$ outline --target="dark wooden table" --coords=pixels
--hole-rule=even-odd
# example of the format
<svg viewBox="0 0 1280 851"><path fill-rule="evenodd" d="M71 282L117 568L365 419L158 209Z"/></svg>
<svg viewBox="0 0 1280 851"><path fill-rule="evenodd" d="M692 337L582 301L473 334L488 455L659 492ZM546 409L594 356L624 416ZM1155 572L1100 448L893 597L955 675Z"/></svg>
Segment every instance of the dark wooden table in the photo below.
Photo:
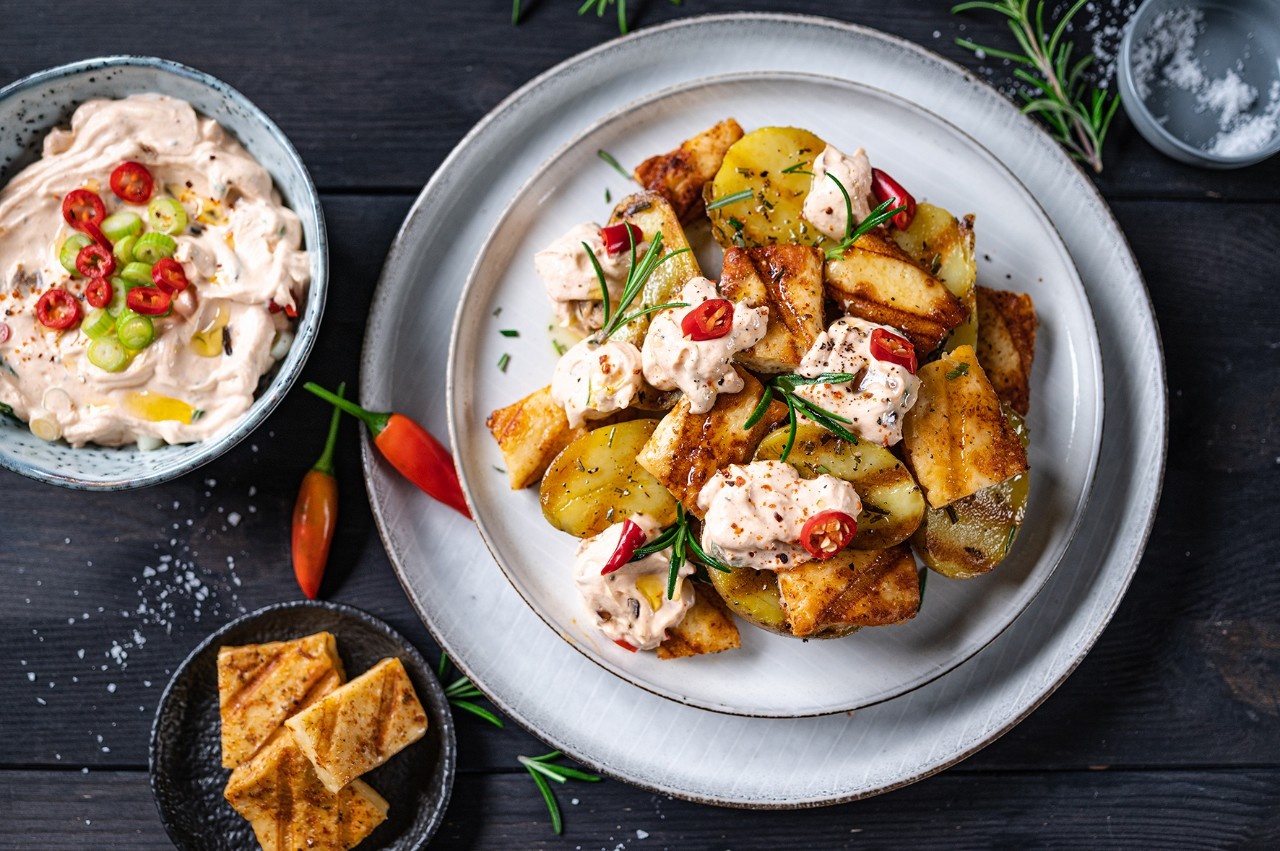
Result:
<svg viewBox="0 0 1280 851"><path fill-rule="evenodd" d="M1157 523L1137 577L1104 637L1062 688L1017 728L970 760L914 786L865 801L817 810L747 813L690 804L613 782L562 788L565 836L552 834L543 803L515 758L546 747L512 723L500 732L465 714L458 717L461 767L446 821L435 842L437 848L688 848L1001 847L1280 847L1280 584L1275 533L1280 482L1280 315L1274 290L1280 229L1280 161L1221 174L1180 166L1154 153L1120 116L1106 148L1107 172L1097 180L1128 235L1148 281L1166 349L1171 417L1168 468ZM0 844L5 848L168 848L147 784L147 744L156 702L175 665L210 631L244 611L299 596L288 563L288 525L297 484L322 443L324 423L295 391L253 438L197 473L162 486L118 495L61 490L0 471ZM526 0L526 20L513 29L507 0L450 3L231 2L140 7L73 0L54 6L0 1L0 84L62 62L112 53L156 53L201 68L233 84L273 117L296 144L323 193L332 249L332 289L323 329L305 376L322 382L355 381L366 313L385 251L417 192L460 137L499 100L539 72L616 34L611 22L574 16L576 3ZM957 34L995 41L1007 37L993 16L951 17L947 2L690 0L682 7L631 0L638 26L701 13L747 9L832 15L902 35L1007 84L1007 68L988 68L952 43ZM323 594L388 619L434 660L437 650L393 576L365 501L354 430L348 424L338 463L345 503Z"/></svg>

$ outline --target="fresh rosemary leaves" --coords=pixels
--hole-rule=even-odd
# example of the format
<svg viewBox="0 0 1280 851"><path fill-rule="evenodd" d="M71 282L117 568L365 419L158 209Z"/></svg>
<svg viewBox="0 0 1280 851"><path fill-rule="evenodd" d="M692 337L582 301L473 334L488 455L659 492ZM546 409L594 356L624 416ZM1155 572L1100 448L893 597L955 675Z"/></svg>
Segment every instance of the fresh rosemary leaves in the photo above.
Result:
<svg viewBox="0 0 1280 851"><path fill-rule="evenodd" d="M500 728L504 728L504 721L494 713L471 701L484 696L467 677L459 675L452 683L445 687L445 695L451 705L475 715ZM438 679L443 680L450 666L450 662L447 654L442 653L437 670Z"/></svg>
<svg viewBox="0 0 1280 851"><path fill-rule="evenodd" d="M562 784L572 779L589 782L600 782L600 777L569 766L555 764L554 761L562 757L562 753L558 750L536 757L518 756L518 761L525 767L540 791L549 811L554 832L559 836L563 831L563 823L559 807L554 795L547 781L549 779Z"/></svg>
<svg viewBox="0 0 1280 851"><path fill-rule="evenodd" d="M749 430L761 420L775 396L779 396L788 408L789 434L779 461L786 461L795 441L798 424L798 414L802 415L844 440L857 445L858 438L841 424L851 424L850 420L825 409L794 392L798 386L829 383L833 384L851 382L857 376L849 373L824 373L812 378L793 374L773 376L766 385L762 397L744 424L744 430Z"/></svg>
<svg viewBox="0 0 1280 851"><path fill-rule="evenodd" d="M1090 85L1082 75L1095 58L1091 53L1072 61L1073 46L1064 36L1073 18L1089 0L1076 0L1057 22L1051 33L1045 34L1045 0L1036 0L1033 8L1031 0L972 0L952 6L952 14L977 9L991 11L1005 16L1021 53L984 46L963 38L955 39L958 45L981 55L992 56L1015 63L1013 74L1031 89L1023 92L1023 113L1039 116L1054 136L1073 157L1087 164L1097 173L1102 172L1102 146L1120 99Z"/></svg>
<svg viewBox="0 0 1280 851"><path fill-rule="evenodd" d="M855 227L853 223L853 217L851 197L842 182L831 173L826 174L836 185L842 194L846 209L846 219L845 236L837 245L827 250L825 256L827 260L839 260L847 249L855 243L859 238L892 218L905 207L891 207L897 199L891 198L886 200L879 205L862 221Z"/></svg>
<svg viewBox="0 0 1280 851"><path fill-rule="evenodd" d="M628 18L626 0L585 0L580 6L577 13L580 17L594 10L598 18L603 18L605 12L610 5L616 5L619 33L625 35L628 31ZM513 25L519 24L522 10L522 0L513 0L511 19ZM682 0L669 0L672 6L681 6Z"/></svg>
<svg viewBox="0 0 1280 851"><path fill-rule="evenodd" d="M635 561L670 547L672 551L667 587L667 599L673 599L680 568L684 565L691 552L703 566L725 572L730 572L730 568L707 555L698 542L690 527L688 516L682 503L677 502L677 522L665 530L652 542L636 549L631 560Z"/></svg>
<svg viewBox="0 0 1280 851"><path fill-rule="evenodd" d="M601 289L604 313L603 326L593 337L599 342L603 342L621 327L642 316L664 309L687 306L687 303L666 303L642 308L628 315L624 313L635 300L656 268L678 254L688 252L688 247L662 255L663 233L657 232L645 252L637 262L635 236L632 230L628 229L630 248L630 263L627 278L621 295L616 306L612 305L604 273L599 261L589 244L583 241L582 246L593 266Z"/></svg>

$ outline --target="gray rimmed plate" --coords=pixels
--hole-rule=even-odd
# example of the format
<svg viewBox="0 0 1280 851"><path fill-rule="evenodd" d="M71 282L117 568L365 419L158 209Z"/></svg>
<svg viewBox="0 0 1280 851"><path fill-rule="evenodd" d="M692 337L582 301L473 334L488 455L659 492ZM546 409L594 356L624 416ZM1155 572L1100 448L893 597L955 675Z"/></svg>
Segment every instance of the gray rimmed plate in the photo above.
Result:
<svg viewBox="0 0 1280 851"><path fill-rule="evenodd" d="M177 847L186 851L236 851L257 846L251 827L227 803L222 794L231 771L222 767L216 655L221 647L293 639L325 630L334 634L348 677L356 677L385 657L399 657L428 715L427 735L363 778L390 803L388 818L360 847L401 851L424 848L441 823L450 795L456 767L455 731L448 702L431 668L412 645L386 623L356 608L324 601L301 601L268 606L230 622L204 640L177 669L160 700L152 730L149 761L151 785L163 825Z"/></svg>

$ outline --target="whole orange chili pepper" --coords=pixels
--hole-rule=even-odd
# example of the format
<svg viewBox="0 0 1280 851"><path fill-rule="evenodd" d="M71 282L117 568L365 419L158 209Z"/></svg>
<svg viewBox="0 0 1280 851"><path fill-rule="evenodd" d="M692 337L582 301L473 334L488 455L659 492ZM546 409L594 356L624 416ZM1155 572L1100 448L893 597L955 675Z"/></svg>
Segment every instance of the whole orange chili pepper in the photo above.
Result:
<svg viewBox="0 0 1280 851"><path fill-rule="evenodd" d="M315 599L320 587L336 525L338 501L338 491L336 479L333 473L333 453L340 420L340 410L334 409L325 446L321 456L303 478L295 505L292 523L292 558L296 580L307 599ZM345 391L345 384L340 384L337 395L341 398Z"/></svg>
<svg viewBox="0 0 1280 851"><path fill-rule="evenodd" d="M456 510L470 520L471 516L461 489L451 453L433 436L414 420L396 412L371 412L309 381L304 385L306 389L346 412L362 420L373 434L374 444L385 458L406 478L430 496Z"/></svg>

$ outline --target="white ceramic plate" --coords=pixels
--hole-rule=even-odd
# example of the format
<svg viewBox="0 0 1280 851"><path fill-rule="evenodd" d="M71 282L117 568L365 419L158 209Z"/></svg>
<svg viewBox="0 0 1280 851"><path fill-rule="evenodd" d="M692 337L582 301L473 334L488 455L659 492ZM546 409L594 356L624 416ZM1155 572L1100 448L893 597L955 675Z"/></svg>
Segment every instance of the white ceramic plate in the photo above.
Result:
<svg viewBox="0 0 1280 851"><path fill-rule="evenodd" d="M451 309L496 220L527 177L560 148L571 129L588 127L627 102L716 73L795 72L859 81L940 114L976 138L1029 188L1065 240L1095 311L1105 376L1106 415L1092 500L1057 572L1020 618L968 663L914 691L854 713L797 719L746 718L706 712L640 690L586 659L544 624L504 577L472 525L403 482L366 443L366 480L381 535L405 588L437 640L504 712L556 747L605 773L666 794L720 804L786 807L836 802L882 792L931 774L967 756L1018 723L1070 673L1106 625L1130 580L1150 530L1163 469L1167 412L1163 367L1154 317L1138 269L1118 227L1088 179L1008 101L961 69L909 43L863 28L814 18L768 15L731 15L693 19L643 31L575 58L536 79L502 103L461 142L423 191L393 245L372 308L363 358L361 398L366 405L410 413L441 435L446 430L444 373ZM714 70L704 64L707 44L715 44Z"/></svg>
<svg viewBox="0 0 1280 851"><path fill-rule="evenodd" d="M615 113L569 142L517 193L483 248L460 301L450 362L451 427L462 477L482 534L517 590L549 625L589 658L641 688L690 705L740 715L796 717L852 710L902 694L947 672L989 643L1021 613L1051 575L1082 515L1098 451L1102 420L1101 366L1092 316L1070 256L1044 213L1024 187L974 140L937 116L891 95L856 83L808 75L769 73L708 79L661 91ZM577 539L551 528L541 514L536 488L511 492L500 453L484 426L487 415L548 383L557 358L547 333L552 314L532 265L533 254L582 220L606 221L605 185L615 201L634 189L596 155L602 148L630 165L663 150L731 115L748 130L776 123L803 127L847 151L864 145L873 161L926 199L959 213L976 212L982 282L1031 292L1042 320L1032 392L1032 487L1026 523L1010 558L992 575L965 582L930 576L922 613L906 625L862 631L846 640L800 642L742 625L742 650L676 662L620 649L596 630L575 586L572 567ZM495 366L504 353L511 355L505 373ZM718 265L719 249L699 252ZM705 227L692 236L712 243ZM515 329L518 339L499 333Z"/></svg>

